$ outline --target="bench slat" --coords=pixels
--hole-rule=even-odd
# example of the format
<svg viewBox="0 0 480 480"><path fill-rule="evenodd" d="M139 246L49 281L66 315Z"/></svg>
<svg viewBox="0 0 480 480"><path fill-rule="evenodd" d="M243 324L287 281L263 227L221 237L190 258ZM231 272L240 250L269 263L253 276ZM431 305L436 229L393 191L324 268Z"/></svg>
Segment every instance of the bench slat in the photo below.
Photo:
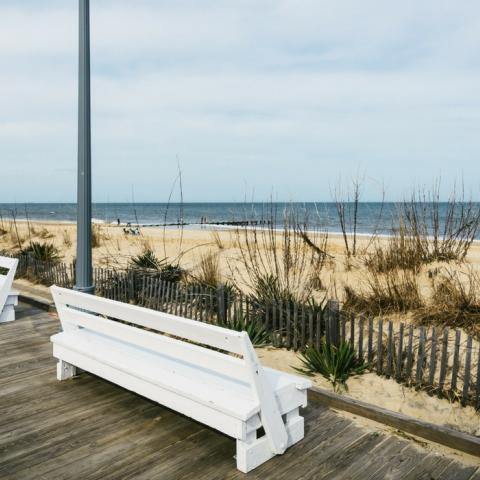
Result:
<svg viewBox="0 0 480 480"><path fill-rule="evenodd" d="M245 363L240 359L173 338L157 333L151 332L130 326L85 312L65 308L60 315L65 331L71 331L78 327L84 328L141 348L171 356L182 360L219 373L225 376L247 383L248 380Z"/></svg>
<svg viewBox="0 0 480 480"><path fill-rule="evenodd" d="M52 285L51 290L56 304L67 308L74 307L128 322L172 335L229 352L243 355L242 346L242 333L220 327L190 320L169 314L90 295L85 295L77 292Z"/></svg>
<svg viewBox="0 0 480 480"><path fill-rule="evenodd" d="M204 405L200 406L198 402L158 386L146 382L138 376L124 372L114 367L94 360L85 355L59 345L54 345L54 354L57 358L61 358L68 362L131 391L135 392L160 404L212 427L232 437L239 439L244 437L244 428L241 420Z"/></svg>

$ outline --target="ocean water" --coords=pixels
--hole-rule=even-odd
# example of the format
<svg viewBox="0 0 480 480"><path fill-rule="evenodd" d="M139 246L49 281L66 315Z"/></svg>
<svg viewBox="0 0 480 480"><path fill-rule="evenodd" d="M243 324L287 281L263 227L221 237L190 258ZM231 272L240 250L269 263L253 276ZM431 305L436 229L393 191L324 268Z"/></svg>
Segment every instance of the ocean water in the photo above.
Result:
<svg viewBox="0 0 480 480"><path fill-rule="evenodd" d="M335 203L314 203L169 203L94 203L92 207L92 217L96 223L117 223L117 218L123 223L129 222L135 225L146 226L185 223L187 228L198 228L203 217L208 222L227 222L231 221L273 219L278 228L282 225L285 212L293 210L302 224L305 220L309 227L325 229L332 233L341 231ZM48 203L0 204L0 215L5 219L15 217L20 220L24 219L63 222L76 222L76 203ZM388 235L392 230L392 222L398 211L398 204L392 203L362 202L358 208L357 232L361 234L370 234L374 232ZM440 225L447 214L447 204L440 204ZM352 219L354 214L353 204L347 204L346 210L347 218ZM475 205L480 209L480 204Z"/></svg>

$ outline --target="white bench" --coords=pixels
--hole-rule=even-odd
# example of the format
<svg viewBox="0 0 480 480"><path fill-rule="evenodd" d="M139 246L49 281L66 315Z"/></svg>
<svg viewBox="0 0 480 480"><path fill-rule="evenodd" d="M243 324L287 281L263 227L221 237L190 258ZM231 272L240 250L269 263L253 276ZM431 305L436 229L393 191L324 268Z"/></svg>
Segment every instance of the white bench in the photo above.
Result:
<svg viewBox="0 0 480 480"><path fill-rule="evenodd" d="M14 307L18 304L18 292L13 290L12 291L12 286L18 263L17 259L1 256L0 257L0 323L9 322L15 320L15 311ZM3 270L9 270L5 273Z"/></svg>
<svg viewBox="0 0 480 480"><path fill-rule="evenodd" d="M304 420L299 414L299 408L307 405L307 389L312 385L309 380L261 366L247 333L235 331L132 305L53 286L51 289L63 331L51 337L54 357L58 359L57 380L64 380L75 376L78 368L92 373L157 402L235 438L237 468L243 472L248 472L304 438ZM262 426L265 434L257 437L257 432Z"/></svg>

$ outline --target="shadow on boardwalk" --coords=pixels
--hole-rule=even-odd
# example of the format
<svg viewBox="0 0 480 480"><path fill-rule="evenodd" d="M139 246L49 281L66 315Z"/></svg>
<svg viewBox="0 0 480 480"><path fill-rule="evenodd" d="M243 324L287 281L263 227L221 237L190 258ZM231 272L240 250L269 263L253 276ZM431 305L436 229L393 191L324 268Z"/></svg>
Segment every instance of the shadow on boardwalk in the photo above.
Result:
<svg viewBox="0 0 480 480"><path fill-rule="evenodd" d="M52 357L49 336L59 330L57 318L35 308L20 304L16 322L0 325L0 479L116 479L194 479L198 480L246 478L251 479L411 479L480 480L480 469L463 465L447 456L430 452L404 439L358 426L351 421L317 404L312 404L305 410L306 428L305 440L247 475L236 471L234 458L235 441L204 426L112 384L88 374L83 374L76 379L60 383L55 380L55 362Z"/></svg>

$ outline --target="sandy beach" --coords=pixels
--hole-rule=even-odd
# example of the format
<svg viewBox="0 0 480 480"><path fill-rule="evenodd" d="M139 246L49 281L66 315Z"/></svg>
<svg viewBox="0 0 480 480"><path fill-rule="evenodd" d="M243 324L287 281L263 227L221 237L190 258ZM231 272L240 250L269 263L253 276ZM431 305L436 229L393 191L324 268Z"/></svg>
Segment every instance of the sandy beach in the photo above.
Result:
<svg viewBox="0 0 480 480"><path fill-rule="evenodd" d="M218 257L221 271L224 281L233 281L239 288L248 291L244 266L240 260L241 255L238 243L245 239L245 229L239 231L235 229L208 226L192 228L168 227L146 227L140 229L140 235L126 235L122 227L104 224L96 224L94 229L98 243L93 249L93 261L96 266L115 268L126 268L132 257L138 255L147 249L151 249L159 259L166 259L171 263L178 263L194 276L204 255L212 254ZM353 286L361 289L365 281L365 259L375 245L386 245L390 238L383 236L372 237L365 235L358 236L357 247L359 254L355 257L348 259L345 253L343 236L329 233L326 249L329 256L320 273L322 288L315 292L320 299L326 296L343 300L344 286ZM0 250L19 249L18 237L23 245L31 239L36 241L51 243L57 247L63 262L70 263L75 258L76 226L72 223L16 221L16 229L10 223L7 234L0 236ZM436 273L447 269L462 272L469 270L480 273L480 241L475 241L470 248L464 263L431 263L423 267L418 275L418 283L421 291L427 298L430 293L432 272ZM269 248L259 242L259 248ZM398 317L394 314L388 317L394 320ZM280 230L277 235L280 241L282 234Z"/></svg>

